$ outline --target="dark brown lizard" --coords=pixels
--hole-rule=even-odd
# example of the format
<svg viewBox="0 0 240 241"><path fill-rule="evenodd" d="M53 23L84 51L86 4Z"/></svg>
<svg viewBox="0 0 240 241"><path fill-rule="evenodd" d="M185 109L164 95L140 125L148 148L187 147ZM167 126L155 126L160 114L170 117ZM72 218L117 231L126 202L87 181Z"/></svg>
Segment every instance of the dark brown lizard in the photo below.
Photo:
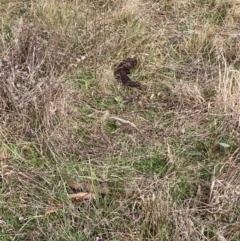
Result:
<svg viewBox="0 0 240 241"><path fill-rule="evenodd" d="M115 78L121 83L125 86L128 86L137 88L141 89L142 87L141 83L138 81L134 81L129 78L128 74L130 74L130 70L134 68L137 64L137 62L136 58L127 58L127 59L123 61L117 65L115 66L114 73Z"/></svg>

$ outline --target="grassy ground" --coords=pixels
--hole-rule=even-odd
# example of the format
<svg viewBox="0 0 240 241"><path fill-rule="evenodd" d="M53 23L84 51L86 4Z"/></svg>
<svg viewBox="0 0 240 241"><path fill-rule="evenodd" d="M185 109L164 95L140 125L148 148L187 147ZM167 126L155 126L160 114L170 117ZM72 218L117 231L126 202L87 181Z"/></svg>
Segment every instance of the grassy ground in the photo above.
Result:
<svg viewBox="0 0 240 241"><path fill-rule="evenodd" d="M116 240L147 240L151 241L168 240L196 240L236 241L240 239L240 212L239 195L240 191L239 140L240 47L239 42L240 5L238 0L161 0L86 1L50 0L34 1L0 0L1 23L0 28L0 166L1 193L0 198L0 241L41 240L55 241ZM138 60L138 66L131 74L132 78L144 84L144 90L126 88L118 84L113 75L113 65L126 58L135 56ZM69 182L80 185L92 198L88 200L76 200L69 196L75 192Z"/></svg>

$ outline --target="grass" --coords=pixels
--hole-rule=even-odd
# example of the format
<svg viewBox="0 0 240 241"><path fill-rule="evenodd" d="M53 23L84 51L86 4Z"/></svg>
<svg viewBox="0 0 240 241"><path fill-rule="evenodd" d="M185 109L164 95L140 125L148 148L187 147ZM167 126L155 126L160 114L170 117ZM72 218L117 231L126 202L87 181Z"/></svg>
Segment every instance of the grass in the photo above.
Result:
<svg viewBox="0 0 240 241"><path fill-rule="evenodd" d="M0 205L0 241L37 240L59 241L64 240L157 240L235 241L240 239L239 226L239 133L239 55L238 33L239 11L237 0L201 0L161 1L152 0L116 1L46 1L19 1L0 0L1 23L0 28L0 179L1 186ZM140 81L144 86L143 90L126 88L118 84L113 75L113 67L123 59L136 56L138 60L138 67L130 73L132 78ZM94 196L91 200L77 201L69 197L75 191L69 186L68 182L85 183L84 190Z"/></svg>

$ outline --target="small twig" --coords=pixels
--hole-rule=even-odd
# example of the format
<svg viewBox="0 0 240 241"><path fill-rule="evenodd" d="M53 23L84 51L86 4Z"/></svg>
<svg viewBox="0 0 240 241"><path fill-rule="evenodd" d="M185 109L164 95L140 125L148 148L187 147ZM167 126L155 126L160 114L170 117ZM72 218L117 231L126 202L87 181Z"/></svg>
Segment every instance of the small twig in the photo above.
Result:
<svg viewBox="0 0 240 241"><path fill-rule="evenodd" d="M140 131L140 129L138 129L136 125L133 123L129 121L118 117L113 116L108 118L111 119L119 121L125 124L128 124L137 130Z"/></svg>
<svg viewBox="0 0 240 241"><path fill-rule="evenodd" d="M67 196L71 199L84 200L89 200L95 197L94 196L94 195L90 193L85 192L81 192L79 193L74 194L70 194Z"/></svg>
<svg viewBox="0 0 240 241"><path fill-rule="evenodd" d="M95 5L93 5L94 11L94 43L95 41L94 45L95 44L94 48L95 52L94 57L94 76L96 82L97 76L97 53L98 55L97 50L97 46L98 48L97 43L97 14Z"/></svg>

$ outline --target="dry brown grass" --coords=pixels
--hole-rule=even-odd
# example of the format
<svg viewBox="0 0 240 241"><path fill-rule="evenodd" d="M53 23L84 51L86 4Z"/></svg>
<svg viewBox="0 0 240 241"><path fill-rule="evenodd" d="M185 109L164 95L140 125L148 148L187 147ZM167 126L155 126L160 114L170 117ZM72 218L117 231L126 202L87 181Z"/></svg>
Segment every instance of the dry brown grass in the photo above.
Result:
<svg viewBox="0 0 240 241"><path fill-rule="evenodd" d="M0 52L0 165L1 198L0 203L0 240L187 240L201 240L232 241L239 240L239 150L238 146L239 114L239 36L238 32L239 4L237 0L206 0L158 1L154 0L94 1L26 1L22 2L5 0L1 3ZM113 75L113 66L123 58L137 56L139 65L131 74L133 78L143 82L144 90L129 89L118 85ZM72 192L66 184L67 181L90 183L93 187L95 200L74 203L68 199L68 194ZM102 195L97 186L106 185L110 191L107 195Z"/></svg>

